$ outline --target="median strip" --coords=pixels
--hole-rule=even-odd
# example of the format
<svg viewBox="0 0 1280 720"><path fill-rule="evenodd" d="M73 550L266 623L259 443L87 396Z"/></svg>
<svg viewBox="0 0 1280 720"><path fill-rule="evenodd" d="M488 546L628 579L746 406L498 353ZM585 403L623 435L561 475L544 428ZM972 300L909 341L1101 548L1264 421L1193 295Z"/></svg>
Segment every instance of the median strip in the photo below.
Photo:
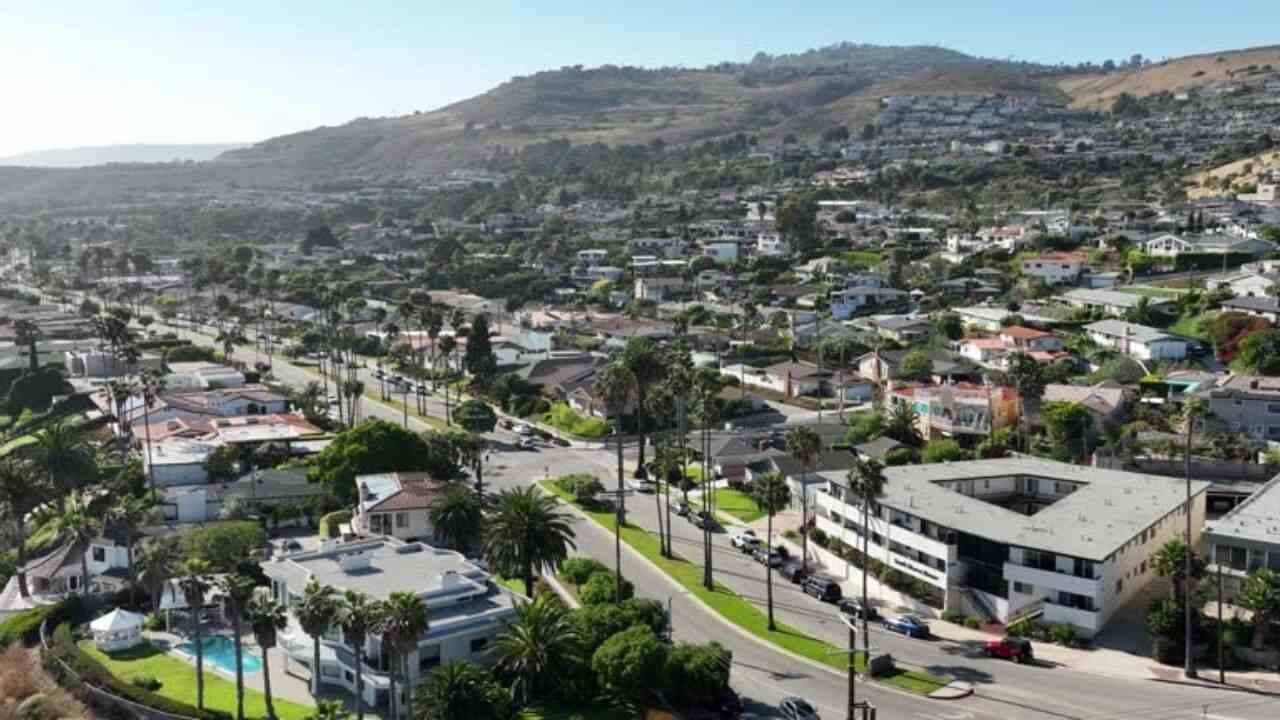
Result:
<svg viewBox="0 0 1280 720"><path fill-rule="evenodd" d="M729 622L757 637L790 652L841 671L847 670L847 656L834 646L805 634L782 623L776 623L777 631L769 631L766 613L720 583L715 583L714 591L703 587L703 569L677 556L670 559L661 555L658 539L642 529L626 523L621 532L623 541ZM897 670L878 677L877 681L920 695L927 695L949 684L952 679L917 671ZM594 510L575 501L572 496L556 486L553 481L543 480L538 485L573 507L610 532L615 529L615 514L610 510ZM860 652L855 659L858 672L865 672L865 659Z"/></svg>

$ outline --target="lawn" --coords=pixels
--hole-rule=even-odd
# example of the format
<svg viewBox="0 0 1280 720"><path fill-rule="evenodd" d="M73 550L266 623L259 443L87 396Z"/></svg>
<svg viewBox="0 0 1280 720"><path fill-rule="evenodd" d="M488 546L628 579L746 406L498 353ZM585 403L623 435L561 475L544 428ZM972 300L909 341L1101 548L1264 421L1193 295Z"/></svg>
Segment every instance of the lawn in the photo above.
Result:
<svg viewBox="0 0 1280 720"><path fill-rule="evenodd" d="M520 713L520 720L611 720L619 716L617 711L611 708L596 705L588 706L571 706L559 704L552 704L526 709Z"/></svg>
<svg viewBox="0 0 1280 720"><path fill-rule="evenodd" d="M720 488L715 491L714 495L716 508L731 515L744 523L750 523L766 515L748 494L734 489Z"/></svg>
<svg viewBox="0 0 1280 720"><path fill-rule="evenodd" d="M839 254L839 257L849 264L854 265L869 266L873 267L877 265L882 261L882 257L879 253L868 251L847 251Z"/></svg>
<svg viewBox="0 0 1280 720"><path fill-rule="evenodd" d="M79 643L81 649L100 662L113 674L127 682L141 675L151 676L162 684L156 694L196 706L196 681L194 667L148 644L129 650L107 655L97 649L90 638ZM234 681L226 679L210 670L207 661L204 679L206 708L218 710L234 715L236 707L236 687ZM279 720L304 720L314 713L314 708L276 697L273 702ZM262 693L246 687L244 699L246 717L261 718L266 717L265 698Z"/></svg>
<svg viewBox="0 0 1280 720"><path fill-rule="evenodd" d="M765 613L723 585L716 583L712 591L702 585L703 569L679 557L666 558L661 555L657 539L644 530L628 524L622 528L622 538L630 546L660 568L670 577L730 622L758 637L796 654L842 671L847 670L847 661L834 646L807 635L782 623L777 623L777 630L769 632ZM926 694L947 684L950 679L914 671L899 671L876 679L915 693ZM572 498L550 482L544 481L539 485L567 503L574 505L597 523L613 532L615 515L610 511L594 511L573 503ZM857 664L859 670L864 669L865 659L858 655Z"/></svg>
<svg viewBox="0 0 1280 720"><path fill-rule="evenodd" d="M494 575L496 582L506 588L513 592L523 596L528 595L524 586L523 580L515 578L509 578L499 575Z"/></svg>
<svg viewBox="0 0 1280 720"><path fill-rule="evenodd" d="M1168 328L1170 332L1207 341L1209 337L1207 325L1218 314L1215 310L1195 315L1184 316Z"/></svg>
<svg viewBox="0 0 1280 720"><path fill-rule="evenodd" d="M607 422L601 419L593 417L586 417L576 412L569 406L563 403L558 403L552 406L551 411L543 416L540 420L563 431L587 438L598 438L603 437L609 433L609 426Z"/></svg>

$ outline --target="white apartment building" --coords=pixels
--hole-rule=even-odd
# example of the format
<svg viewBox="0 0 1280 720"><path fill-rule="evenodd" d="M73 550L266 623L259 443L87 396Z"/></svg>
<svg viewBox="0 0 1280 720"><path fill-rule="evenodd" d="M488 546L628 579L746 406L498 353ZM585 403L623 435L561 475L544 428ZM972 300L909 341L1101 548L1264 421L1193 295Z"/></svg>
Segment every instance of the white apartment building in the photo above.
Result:
<svg viewBox="0 0 1280 720"><path fill-rule="evenodd" d="M416 686L439 664L455 660L486 661L494 640L515 616L513 595L493 582L489 574L457 552L442 550L420 543L406 543L389 537L347 543L327 542L318 550L282 556L262 564L271 585L272 596L289 609L289 624L280 636L280 647L294 661L310 667L313 661L313 639L303 631L292 611L311 579L342 592L349 590L361 592L376 600L386 600L393 591L413 592L425 602L430 614L430 627L419 639L416 648L407 656L407 683L397 683L401 710L405 710L404 685ZM321 637L321 683L356 693L355 652L339 627L333 627ZM364 644L363 700L384 713L390 697L389 657L380 634L371 633Z"/></svg>
<svg viewBox="0 0 1280 720"><path fill-rule="evenodd" d="M1086 264L1083 256L1071 253L1053 253L1024 259L1021 264L1021 269L1024 276L1041 279L1049 285L1060 284L1076 284Z"/></svg>
<svg viewBox="0 0 1280 720"><path fill-rule="evenodd" d="M766 256L782 256L789 255L791 251L789 242L784 239L779 233L773 232L761 233L757 236L756 247L756 251L759 255Z"/></svg>
<svg viewBox="0 0 1280 720"><path fill-rule="evenodd" d="M1069 623L1084 637L1102 630L1115 612L1156 576L1150 558L1165 541L1181 535L1185 521L1185 487L1180 479L1065 464L1031 457L887 467L885 492L870 505L869 555L894 569L931 586L936 606L981 615L1005 623L1035 616L1048 623ZM848 495L846 473L821 473L829 484L817 494L817 528L854 547L862 548L863 512L860 498ZM1194 481L1191 508L1194 546L1204 522L1204 493L1211 483Z"/></svg>

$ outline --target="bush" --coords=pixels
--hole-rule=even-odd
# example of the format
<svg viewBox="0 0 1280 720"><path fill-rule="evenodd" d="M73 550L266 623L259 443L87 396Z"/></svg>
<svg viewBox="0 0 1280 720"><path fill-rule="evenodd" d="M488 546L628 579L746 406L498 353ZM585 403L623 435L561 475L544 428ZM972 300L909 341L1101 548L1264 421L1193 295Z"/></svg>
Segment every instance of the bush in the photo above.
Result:
<svg viewBox="0 0 1280 720"><path fill-rule="evenodd" d="M320 536L334 539L340 535L340 525L351 522L353 514L351 510L339 510L323 516L320 520Z"/></svg>
<svg viewBox="0 0 1280 720"><path fill-rule="evenodd" d="M583 437L592 438L603 437L609 433L609 426L607 422L598 418L590 417L585 417L577 413L568 405L564 403L557 403L551 407L550 412L544 417L547 423L563 431Z"/></svg>
<svg viewBox="0 0 1280 720"><path fill-rule="evenodd" d="M622 597L618 598L616 594L617 587L616 576L612 571L606 569L595 572L579 590L579 598L584 605L614 604L622 600L630 599L634 594L634 585L624 579L622 585Z"/></svg>
<svg viewBox="0 0 1280 720"><path fill-rule="evenodd" d="M956 624L962 624L965 620L964 615L956 610L949 609L942 612L941 616L942 620Z"/></svg>
<svg viewBox="0 0 1280 720"><path fill-rule="evenodd" d="M729 675L732 662L732 653L717 643L712 642L704 645L682 643L670 648L665 666L663 689L672 695L672 699L683 705L702 705L713 701L729 688Z"/></svg>
<svg viewBox="0 0 1280 720"><path fill-rule="evenodd" d="M812 540L820 546L826 548L828 544L829 539L824 530L814 527L809 534L811 540Z"/></svg>
<svg viewBox="0 0 1280 720"><path fill-rule="evenodd" d="M158 691L163 684L153 676L144 674L136 676L131 680L132 684L144 690L153 692Z"/></svg>
<svg viewBox="0 0 1280 720"><path fill-rule="evenodd" d="M1006 634L1012 637L1027 637L1031 635L1033 629L1031 621L1024 619L1009 625L1006 630Z"/></svg>
<svg viewBox="0 0 1280 720"><path fill-rule="evenodd" d="M1075 627L1066 623L1055 623L1050 629L1050 638L1057 644L1072 647L1077 643L1077 633Z"/></svg>
<svg viewBox="0 0 1280 720"><path fill-rule="evenodd" d="M577 502L582 503L592 501L600 494L604 492L605 488L599 479L592 475L584 473L577 473L557 478L554 482L557 487L563 491L572 495Z"/></svg>
<svg viewBox="0 0 1280 720"><path fill-rule="evenodd" d="M590 558L582 557L574 557L567 560L561 565L559 573L561 577L574 586L579 587L586 584L591 577L598 572L610 572L603 564Z"/></svg>
<svg viewBox="0 0 1280 720"><path fill-rule="evenodd" d="M150 631L159 631L164 629L165 625L163 618L157 613L152 612L147 614L144 621L144 629Z"/></svg>
<svg viewBox="0 0 1280 720"><path fill-rule="evenodd" d="M607 639L592 655L591 666L602 686L626 698L638 699L648 694L660 685L668 654L668 648L650 629L636 625Z"/></svg>
<svg viewBox="0 0 1280 720"><path fill-rule="evenodd" d="M982 625L981 619L975 616L970 616L964 619L964 623L965 627L971 629L980 629Z"/></svg>
<svg viewBox="0 0 1280 720"><path fill-rule="evenodd" d="M17 614L0 624L0 649L14 642L20 642L28 646L34 645L39 639L40 624L47 619L51 627L68 618L78 617L82 609L79 596L73 596L57 604L34 608Z"/></svg>

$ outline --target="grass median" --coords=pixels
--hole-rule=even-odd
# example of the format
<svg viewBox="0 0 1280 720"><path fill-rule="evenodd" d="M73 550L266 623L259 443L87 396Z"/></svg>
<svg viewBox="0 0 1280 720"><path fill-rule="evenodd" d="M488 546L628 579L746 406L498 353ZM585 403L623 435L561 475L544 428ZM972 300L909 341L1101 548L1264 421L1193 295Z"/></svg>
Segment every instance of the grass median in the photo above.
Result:
<svg viewBox="0 0 1280 720"><path fill-rule="evenodd" d="M622 529L622 540L657 566L670 577L730 622L756 636L791 652L842 671L847 668L847 658L835 647L781 623L776 623L777 630L769 632L766 613L718 582L712 591L703 586L703 569L677 556L670 558L661 556L658 539L641 528L626 523ZM949 683L951 679L916 671L899 670L882 676L876 680L916 693L925 695ZM615 514L610 510L595 510L581 505L550 481L540 481L540 486L566 503L572 505L612 533L615 528ZM865 670L865 657L857 656L858 672Z"/></svg>

